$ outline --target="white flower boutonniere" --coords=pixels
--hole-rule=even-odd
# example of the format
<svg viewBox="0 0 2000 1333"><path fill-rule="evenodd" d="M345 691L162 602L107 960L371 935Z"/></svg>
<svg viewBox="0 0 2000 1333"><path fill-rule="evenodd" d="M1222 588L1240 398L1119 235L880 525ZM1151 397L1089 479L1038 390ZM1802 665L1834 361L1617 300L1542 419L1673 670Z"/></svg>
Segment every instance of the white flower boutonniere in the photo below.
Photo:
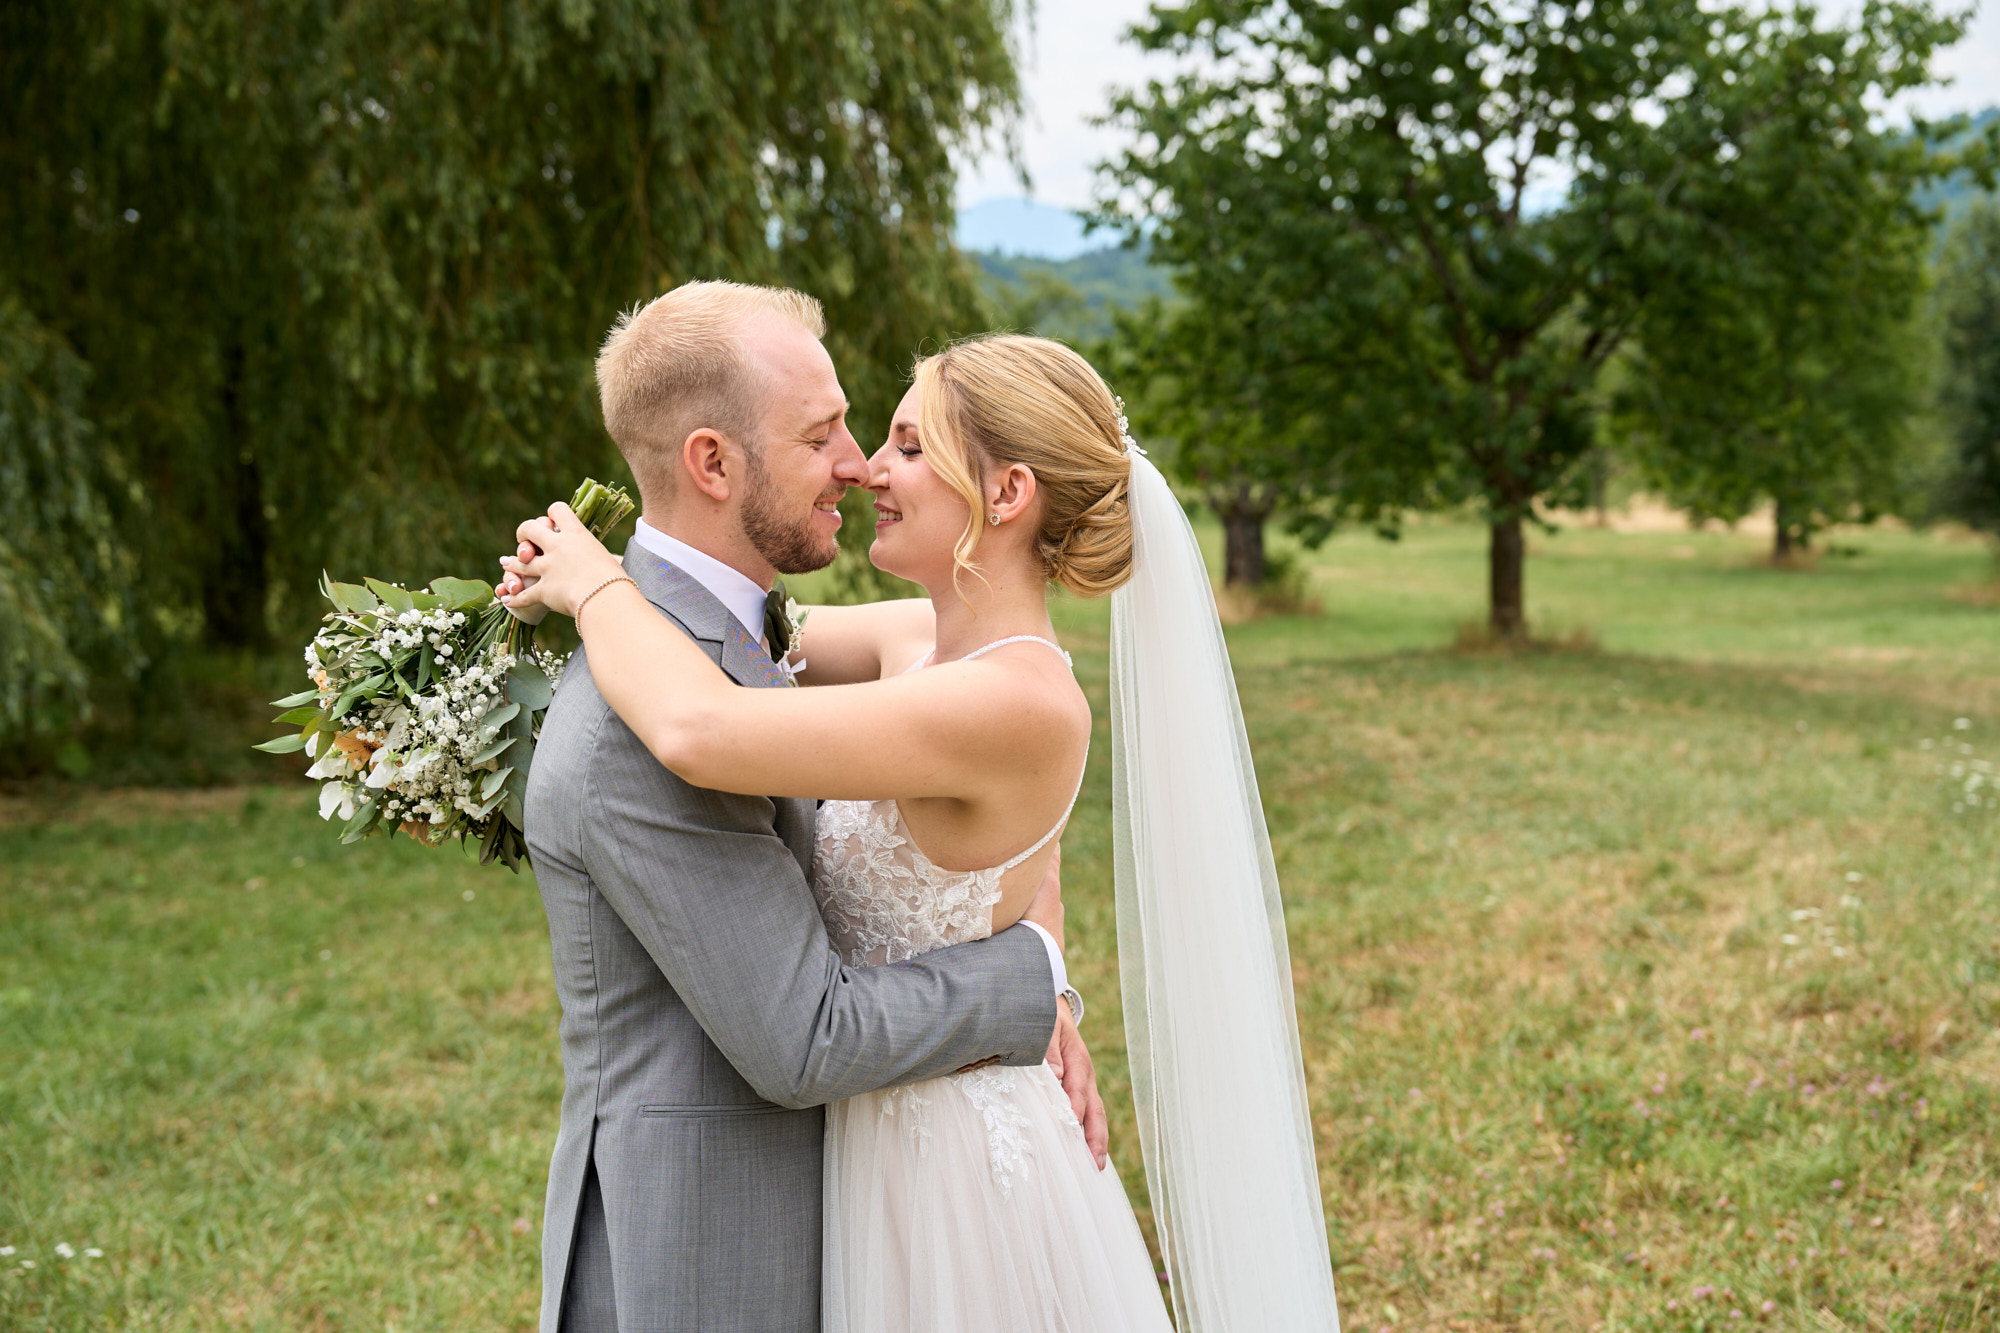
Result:
<svg viewBox="0 0 2000 1333"><path fill-rule="evenodd" d="M787 675L788 683L795 688L798 684L797 675L806 667L806 660L798 655L803 643L803 632L806 620L810 613L809 608L803 607L793 598L787 595L784 606L784 614L787 631L786 650L780 660L780 664Z"/></svg>

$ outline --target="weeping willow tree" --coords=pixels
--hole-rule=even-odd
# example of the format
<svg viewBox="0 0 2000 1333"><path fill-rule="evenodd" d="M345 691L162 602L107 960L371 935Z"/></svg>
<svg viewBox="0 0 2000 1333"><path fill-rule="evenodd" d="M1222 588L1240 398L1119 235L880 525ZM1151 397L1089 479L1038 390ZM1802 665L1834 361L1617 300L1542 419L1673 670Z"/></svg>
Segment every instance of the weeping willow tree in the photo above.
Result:
<svg viewBox="0 0 2000 1333"><path fill-rule="evenodd" d="M0 477L25 479L25 493L0 502L49 510L29 553L0 548L0 740L59 725L164 644L255 650L307 619L322 567L414 576L481 567L516 516L568 490L580 473L618 470L597 414L590 359L616 311L695 276L797 285L826 302L832 350L864 426L887 412L915 347L979 323L977 282L952 245L953 153L1007 132L1017 105L1011 0L561 0L251 3L246 0L24 0L0 8L0 179Z"/></svg>

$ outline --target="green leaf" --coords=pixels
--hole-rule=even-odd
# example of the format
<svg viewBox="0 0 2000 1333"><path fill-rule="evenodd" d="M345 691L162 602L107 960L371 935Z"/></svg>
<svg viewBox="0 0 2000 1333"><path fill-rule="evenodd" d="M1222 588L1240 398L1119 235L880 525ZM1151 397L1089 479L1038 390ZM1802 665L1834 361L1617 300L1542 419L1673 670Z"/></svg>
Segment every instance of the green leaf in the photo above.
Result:
<svg viewBox="0 0 2000 1333"><path fill-rule="evenodd" d="M299 725L318 720L322 710L316 707L302 707L293 709L273 719L274 724Z"/></svg>
<svg viewBox="0 0 2000 1333"><path fill-rule="evenodd" d="M301 733L282 737L253 746L252 749L271 754L284 754L297 752L304 749L307 737Z"/></svg>
<svg viewBox="0 0 2000 1333"><path fill-rule="evenodd" d="M341 611L354 616L378 611L379 601L364 587L331 581L323 575L322 593Z"/></svg>
<svg viewBox="0 0 2000 1333"><path fill-rule="evenodd" d="M469 611L482 609L495 600L495 594L492 586L479 580L450 577L442 577L431 581L430 591L440 597L455 610Z"/></svg>
<svg viewBox="0 0 2000 1333"><path fill-rule="evenodd" d="M377 579L369 578L365 581L369 589L380 599L381 603L394 613L399 614L416 609L414 601L408 591Z"/></svg>
<svg viewBox="0 0 2000 1333"><path fill-rule="evenodd" d="M290 709L304 704L316 701L319 697L319 691L315 688L299 692L276 701L271 701L271 706Z"/></svg>
<svg viewBox="0 0 2000 1333"><path fill-rule="evenodd" d="M495 759L517 743L518 738L511 736L503 736L476 754L470 762L475 765Z"/></svg>
<svg viewBox="0 0 2000 1333"><path fill-rule="evenodd" d="M507 695L510 700L533 712L542 711L548 707L552 697L553 685L544 670L530 661L520 661L508 672Z"/></svg>
<svg viewBox="0 0 2000 1333"><path fill-rule="evenodd" d="M502 768L486 776L481 785L479 799L483 801L489 799L503 787L515 771L511 768Z"/></svg>
<svg viewBox="0 0 2000 1333"><path fill-rule="evenodd" d="M490 710L484 715L479 724L482 735L493 735L498 733L503 726L514 719L521 711L521 705L509 702Z"/></svg>
<svg viewBox="0 0 2000 1333"><path fill-rule="evenodd" d="M381 816L380 806L371 798L362 803L343 827L341 841L344 845L360 841L373 831Z"/></svg>

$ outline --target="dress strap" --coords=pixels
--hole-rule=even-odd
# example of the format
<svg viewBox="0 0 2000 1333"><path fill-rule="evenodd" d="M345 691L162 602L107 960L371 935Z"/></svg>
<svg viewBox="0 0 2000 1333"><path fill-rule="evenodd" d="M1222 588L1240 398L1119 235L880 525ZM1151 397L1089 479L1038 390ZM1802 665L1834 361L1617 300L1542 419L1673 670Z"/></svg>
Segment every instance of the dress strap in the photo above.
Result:
<svg viewBox="0 0 2000 1333"><path fill-rule="evenodd" d="M1040 851L1062 831L1068 820L1080 795L1082 783L1082 778L1080 774L1077 790L1073 795L1069 806L1061 820L1030 847L1002 864L998 869L998 873L1003 875L1027 861Z"/></svg>
<svg viewBox="0 0 2000 1333"><path fill-rule="evenodd" d="M1045 834L1031 846L989 873L1003 875L1022 864L1046 847L1064 828L1081 793L1083 774L1079 774L1078 783L1063 817ZM1034 635L1015 635L981 646L957 660L970 661L1007 645L1023 642L1032 642L1044 645L1062 656L1066 664L1073 668L1072 656L1052 640ZM934 649L905 670L905 675L932 664L935 654Z"/></svg>
<svg viewBox="0 0 2000 1333"><path fill-rule="evenodd" d="M959 661L970 661L1005 646L1021 642L1034 642L1048 647L1063 657L1066 664L1073 666L1071 655L1052 640L1034 635L1015 635L982 646L964 655Z"/></svg>

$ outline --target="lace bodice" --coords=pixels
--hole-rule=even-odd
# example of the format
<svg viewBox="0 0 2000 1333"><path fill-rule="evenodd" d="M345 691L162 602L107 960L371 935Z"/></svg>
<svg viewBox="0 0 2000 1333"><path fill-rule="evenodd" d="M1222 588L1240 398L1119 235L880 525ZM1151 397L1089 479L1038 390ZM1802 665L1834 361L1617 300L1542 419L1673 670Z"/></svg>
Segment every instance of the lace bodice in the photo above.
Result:
<svg viewBox="0 0 2000 1333"><path fill-rule="evenodd" d="M991 932L991 913L1000 898L1004 875L1037 853L1062 829L1069 812L1041 840L1001 865L976 871L952 872L933 864L916 845L895 799L875 801L829 800L818 809L811 880L827 929L844 960L855 967L900 962L936 949L986 938ZM960 660L970 660L1012 642L1033 641L1063 651L1047 640L1022 636L991 643ZM928 656L911 669L929 664Z"/></svg>

